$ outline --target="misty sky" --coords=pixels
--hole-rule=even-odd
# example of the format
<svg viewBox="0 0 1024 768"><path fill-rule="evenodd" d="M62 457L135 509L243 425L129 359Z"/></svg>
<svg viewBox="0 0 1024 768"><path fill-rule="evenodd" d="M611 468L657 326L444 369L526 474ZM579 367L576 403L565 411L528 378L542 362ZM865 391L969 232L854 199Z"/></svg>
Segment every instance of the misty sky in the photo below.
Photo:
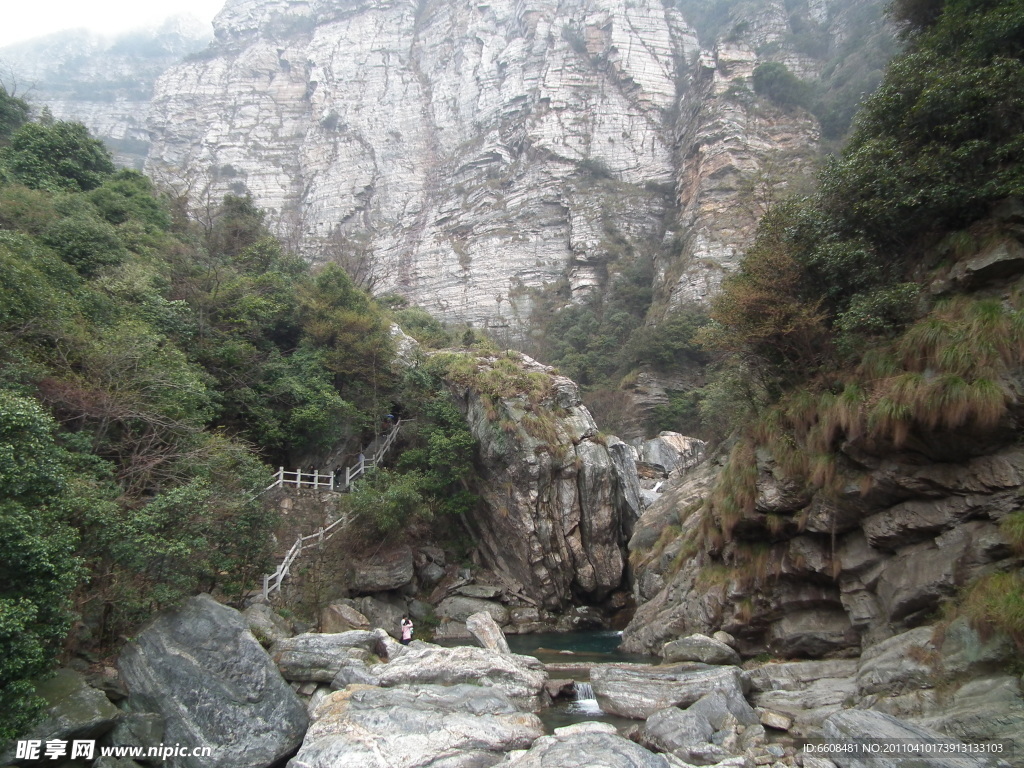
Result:
<svg viewBox="0 0 1024 768"><path fill-rule="evenodd" d="M224 0L171 0L152 2L148 0L13 0L4 4L3 21L0 25L0 47L13 43L70 28L85 27L104 34L112 34L159 23L168 17L183 13L191 13L204 22L209 22L224 4Z"/></svg>

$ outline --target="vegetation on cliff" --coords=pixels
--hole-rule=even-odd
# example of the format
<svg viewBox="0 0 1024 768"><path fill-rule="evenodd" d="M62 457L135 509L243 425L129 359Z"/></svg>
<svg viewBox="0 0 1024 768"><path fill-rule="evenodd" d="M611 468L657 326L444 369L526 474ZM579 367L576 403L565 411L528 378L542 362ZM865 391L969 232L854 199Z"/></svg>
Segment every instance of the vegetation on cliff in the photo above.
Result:
<svg viewBox="0 0 1024 768"><path fill-rule="evenodd" d="M272 238L250 199L229 197L200 221L187 218L181 202L158 195L148 179L132 171L115 171L107 151L79 125L50 120L28 122L24 103L0 91L0 385L0 546L3 576L0 588L0 742L21 732L38 709L30 680L48 669L74 619L73 642L82 647L108 647L157 609L194 593L213 590L230 597L251 588L266 568L275 518L257 496L270 480L266 462L290 464L377 428L402 383L390 364L394 353L389 316L336 266L314 272Z"/></svg>
<svg viewBox="0 0 1024 768"><path fill-rule="evenodd" d="M699 543L714 552L734 537L738 521L756 516L756 454L770 455L786 477L828 498L856 479L856 470L838 450L845 445L874 456L901 450L952 462L1013 440L1018 424L1024 350L1024 303L1020 278L1021 228L1024 210L1024 8L1011 0L937 0L925 3L898 2L893 8L909 42L907 52L893 61L879 89L864 105L845 151L823 169L817 194L776 206L761 222L758 234L739 271L726 280L701 337L720 368L706 403L728 403L732 418L725 428L737 437L727 465L708 501ZM970 589L974 617L1024 639L1019 573L989 575ZM1008 541L1021 547L1019 519L1011 516L1001 527ZM773 536L782 521L764 519L764 535ZM770 577L763 562L758 577Z"/></svg>

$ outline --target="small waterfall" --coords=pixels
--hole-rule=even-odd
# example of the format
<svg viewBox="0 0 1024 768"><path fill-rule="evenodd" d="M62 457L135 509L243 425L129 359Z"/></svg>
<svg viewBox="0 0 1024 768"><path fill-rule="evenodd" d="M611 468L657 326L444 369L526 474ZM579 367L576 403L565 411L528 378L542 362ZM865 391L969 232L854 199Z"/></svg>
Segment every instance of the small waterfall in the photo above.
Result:
<svg viewBox="0 0 1024 768"><path fill-rule="evenodd" d="M571 705L571 711L578 714L593 715L603 714L597 700L590 682L576 681L574 683L575 698Z"/></svg>
<svg viewBox="0 0 1024 768"><path fill-rule="evenodd" d="M575 701L580 701L596 699L592 686L589 682L581 682L577 681L574 683L575 697Z"/></svg>

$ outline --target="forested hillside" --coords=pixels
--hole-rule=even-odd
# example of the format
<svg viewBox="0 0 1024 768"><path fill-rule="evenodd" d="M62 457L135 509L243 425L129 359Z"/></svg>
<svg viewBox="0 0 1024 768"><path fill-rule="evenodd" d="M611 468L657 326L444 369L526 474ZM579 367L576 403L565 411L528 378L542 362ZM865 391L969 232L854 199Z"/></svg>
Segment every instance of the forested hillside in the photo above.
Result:
<svg viewBox="0 0 1024 768"><path fill-rule="evenodd" d="M429 514L431 502L467 469L457 456L459 427L441 403L433 405L438 380L425 373L406 381L390 366L394 354L389 315L335 266L315 272L268 234L261 214L247 198L230 197L198 219L186 218L182 201L160 196L147 178L133 171L116 171L106 149L79 124L55 121L27 122L27 104L0 91L0 617L0 742L22 731L32 714L30 679L49 669L75 617L71 641L79 648L110 648L155 610L199 591L216 591L229 599L251 588L266 568L275 520L257 495L269 483L269 465L296 465L371 435L398 397L424 412L419 433L425 447L409 454L400 487L383 501L372 491L388 481L379 479L354 499L379 527L395 526L404 514ZM394 314L423 338L448 339L438 324L422 314L396 306Z"/></svg>

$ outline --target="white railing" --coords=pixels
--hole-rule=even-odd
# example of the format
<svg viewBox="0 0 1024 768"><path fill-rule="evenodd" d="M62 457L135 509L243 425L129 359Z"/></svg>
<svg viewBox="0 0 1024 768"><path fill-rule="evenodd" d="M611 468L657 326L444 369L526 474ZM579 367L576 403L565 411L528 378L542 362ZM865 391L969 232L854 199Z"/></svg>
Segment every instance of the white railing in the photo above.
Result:
<svg viewBox="0 0 1024 768"><path fill-rule="evenodd" d="M276 474L274 482L266 490L281 487L324 489L332 491L348 491L354 480L379 463L394 444L403 421L399 419L378 446L373 451L369 459L360 451L358 462L345 469L343 481L340 472L321 472L317 469L305 471L301 470L287 471L281 466ZM343 515L325 527L321 526L316 532L307 536L299 536L274 572L263 577L263 596L268 599L270 594L279 590L291 567L303 551L320 546L340 531L349 520L348 516ZM374 443L365 449L370 450Z"/></svg>
<svg viewBox="0 0 1024 768"><path fill-rule="evenodd" d="M284 579L288 576L291 566L304 550L320 546L340 530L349 519L347 516L342 516L326 527L321 527L311 535L298 537L274 573L263 576L263 597L268 598L271 593L280 589Z"/></svg>
<svg viewBox="0 0 1024 768"><path fill-rule="evenodd" d="M348 490L353 481L370 469L377 466L395 442L403 421L399 419L386 435L383 442L376 446L369 458L365 457L365 451L361 451L357 462L341 471L322 471L318 469L302 470L304 469L286 470L282 465L274 475L274 482L265 489L269 490L279 487L288 487L300 489L321 489L344 492ZM366 449L368 452L375 443L371 443Z"/></svg>

